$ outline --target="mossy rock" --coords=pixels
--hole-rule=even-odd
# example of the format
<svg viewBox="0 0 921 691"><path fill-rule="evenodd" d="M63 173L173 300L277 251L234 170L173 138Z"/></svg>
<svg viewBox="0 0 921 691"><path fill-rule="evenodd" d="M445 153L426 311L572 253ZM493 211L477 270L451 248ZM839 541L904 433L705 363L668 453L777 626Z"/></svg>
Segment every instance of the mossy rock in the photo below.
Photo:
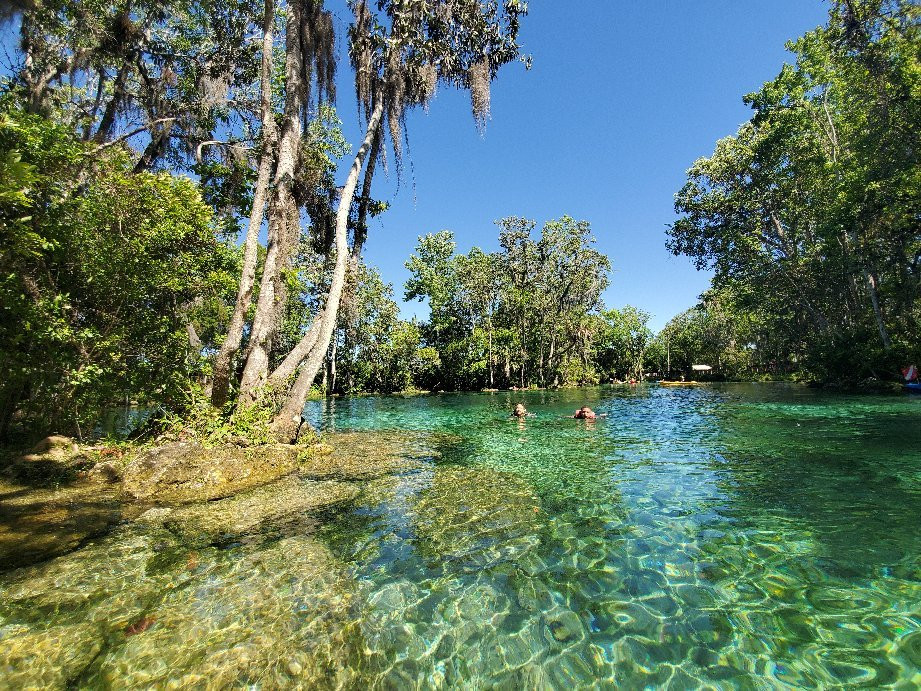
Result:
<svg viewBox="0 0 921 691"><path fill-rule="evenodd" d="M51 558L75 549L87 539L105 533L122 518L117 486L103 486L87 480L55 488L34 488L27 485L0 482L0 495L4 496L0 504L0 570L29 564Z"/></svg>
<svg viewBox="0 0 921 691"><path fill-rule="evenodd" d="M35 630L19 625L0 626L0 640L4 641L0 649L0 689L36 689L67 688L69 680L75 677L97 657L103 647L102 635L98 628L88 623L63 626L53 626L47 629Z"/></svg>
<svg viewBox="0 0 921 691"><path fill-rule="evenodd" d="M360 490L353 484L331 481L313 481L292 475L273 483L230 497L215 501L190 504L173 508L160 507L148 510L137 519L143 523L163 526L187 545L217 544L236 540L242 537L290 527L295 524L304 524L303 529L309 529L315 521L312 513L348 503L356 497Z"/></svg>
<svg viewBox="0 0 921 691"><path fill-rule="evenodd" d="M409 511L416 537L415 546L422 555L435 561L450 561L455 567L474 572L502 562L519 560L537 545L538 519L541 504L532 487L519 477L487 468L445 467L436 469L428 487L421 492Z"/></svg>
<svg viewBox="0 0 921 691"><path fill-rule="evenodd" d="M78 473L92 466L94 462L92 455L84 448L80 447L72 438L59 435L52 435L41 440L27 453L13 457L12 462L6 470L7 475L19 481L35 486L51 486L75 481Z"/></svg>
<svg viewBox="0 0 921 691"><path fill-rule="evenodd" d="M324 435L324 442L312 448L301 456L300 474L313 479L368 480L420 469L428 462L439 456L439 451L417 433L409 432L347 432Z"/></svg>
<svg viewBox="0 0 921 691"><path fill-rule="evenodd" d="M143 452L125 468L123 487L127 495L135 499L156 503L185 503L220 499L271 482L297 471L300 447L280 444L249 447L225 446L210 448L193 443L175 442Z"/></svg>

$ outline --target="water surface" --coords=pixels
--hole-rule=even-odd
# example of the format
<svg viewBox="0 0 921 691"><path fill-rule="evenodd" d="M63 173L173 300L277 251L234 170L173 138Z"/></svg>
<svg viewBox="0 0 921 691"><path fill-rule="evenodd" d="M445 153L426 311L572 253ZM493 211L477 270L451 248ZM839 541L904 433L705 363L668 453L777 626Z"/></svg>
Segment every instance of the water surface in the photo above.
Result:
<svg viewBox="0 0 921 691"><path fill-rule="evenodd" d="M834 396L783 384L682 388L647 387L572 391L335 399L307 404L311 421L327 431L367 433L380 444L391 444L395 433L414 440L417 464L398 474L363 483L355 501L290 525L190 546L169 533L130 522L53 560L0 574L0 634L20 657L42 656L45 683L96 687L241 684L400 688L668 688L917 687L921 675L921 397ZM594 423L563 418L585 402L609 417ZM508 410L521 400L535 415L522 422L509 419Z"/></svg>

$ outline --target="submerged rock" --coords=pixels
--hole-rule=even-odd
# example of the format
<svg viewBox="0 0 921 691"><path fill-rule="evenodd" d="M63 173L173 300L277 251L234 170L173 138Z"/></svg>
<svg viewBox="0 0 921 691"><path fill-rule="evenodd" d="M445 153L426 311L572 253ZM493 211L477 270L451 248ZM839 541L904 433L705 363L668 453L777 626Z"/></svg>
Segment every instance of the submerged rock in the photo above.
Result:
<svg viewBox="0 0 921 691"><path fill-rule="evenodd" d="M420 552L436 561L448 561L465 570L478 570L501 562L519 559L537 545L538 518L540 502L532 487L518 476L484 468L442 467L435 471L430 486L421 492L410 513Z"/></svg>
<svg viewBox="0 0 921 691"><path fill-rule="evenodd" d="M148 510L138 518L139 522L163 526L187 544L210 544L229 541L243 536L272 531L283 527L290 528L300 522L311 528L315 521L309 513L351 501L358 495L360 489L356 485L332 481L313 481L294 476L289 476L276 482L225 499L204 503L191 504L171 509L161 507Z"/></svg>
<svg viewBox="0 0 921 691"><path fill-rule="evenodd" d="M219 499L271 482L294 472L298 467L298 455L304 449L289 445L269 445L246 448L231 446L208 448L194 443L176 442L143 452L125 468L123 485L126 493L136 499L156 502L181 503Z"/></svg>
<svg viewBox="0 0 921 691"><path fill-rule="evenodd" d="M305 476L316 479L362 480L373 479L418 468L423 460L432 457L435 453L430 449L419 448L416 435L404 433L348 432L324 436L324 443L313 453L303 460L301 471Z"/></svg>
<svg viewBox="0 0 921 691"><path fill-rule="evenodd" d="M349 685L360 668L361 639L358 633L354 581L326 547L310 537L296 535L227 559L218 552L202 553L195 578L185 587L169 590L145 615L144 626L135 626L119 645L108 647L80 682L93 688L220 688L254 686L261 688L338 688Z"/></svg>
<svg viewBox="0 0 921 691"><path fill-rule="evenodd" d="M116 489L84 481L55 489L37 489L24 485L0 482L0 571L32 563L60 555L76 548L87 539L107 532L122 516Z"/></svg>
<svg viewBox="0 0 921 691"><path fill-rule="evenodd" d="M80 678L103 651L124 638L130 628L145 618L147 610L165 593L188 582L192 575L161 568L158 564L177 550L185 554L167 532L143 534L127 527L80 549L47 562L9 572L0 583L0 689L85 687Z"/></svg>
<svg viewBox="0 0 921 691"><path fill-rule="evenodd" d="M141 532L129 526L60 558L10 572L0 586L0 623L6 620L43 627L89 622L110 630L118 630L131 624L144 614L150 600L169 584L177 584L176 575L158 566L167 558L185 551L169 533L153 531Z"/></svg>
<svg viewBox="0 0 921 691"><path fill-rule="evenodd" d="M430 466L432 461L442 456L444 448L460 442L461 438L453 435L410 431L365 431L324 434L324 442L303 458L300 470L302 474L313 479L370 480L416 471Z"/></svg>
<svg viewBox="0 0 921 691"><path fill-rule="evenodd" d="M43 688L66 688L69 681L77 676L101 651L103 644L98 628L89 624L55 626L37 631L21 625L0 626L0 688L6 689Z"/></svg>

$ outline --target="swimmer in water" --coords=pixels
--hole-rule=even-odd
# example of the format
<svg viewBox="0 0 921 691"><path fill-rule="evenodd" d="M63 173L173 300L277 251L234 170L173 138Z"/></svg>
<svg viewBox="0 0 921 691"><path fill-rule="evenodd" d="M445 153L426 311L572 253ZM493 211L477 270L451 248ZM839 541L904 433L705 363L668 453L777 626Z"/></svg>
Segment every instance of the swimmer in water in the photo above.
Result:
<svg viewBox="0 0 921 691"><path fill-rule="evenodd" d="M580 409L576 410L574 414L570 417L576 419L595 420L601 418L606 417L606 414L596 414L589 406L582 406Z"/></svg>
<svg viewBox="0 0 921 691"><path fill-rule="evenodd" d="M533 416L533 413L528 412L525 407L522 403L515 404L515 406L511 416L520 419L527 417Z"/></svg>

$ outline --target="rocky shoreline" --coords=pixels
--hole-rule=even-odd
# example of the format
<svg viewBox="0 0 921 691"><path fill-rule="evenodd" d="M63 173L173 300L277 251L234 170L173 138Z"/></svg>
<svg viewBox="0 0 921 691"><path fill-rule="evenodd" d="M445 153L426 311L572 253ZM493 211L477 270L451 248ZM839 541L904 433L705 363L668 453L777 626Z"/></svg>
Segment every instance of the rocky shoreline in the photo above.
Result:
<svg viewBox="0 0 921 691"><path fill-rule="evenodd" d="M8 578L0 590L7 622L0 615L0 637L5 643L0 665L11 687L121 686L143 688L173 677L172 669L208 669L181 676L182 685L213 684L219 687L242 677L299 680L309 686L337 686L344 671L337 663L337 650L355 648L353 617L348 610L357 586L316 533L331 517L349 509L363 493L372 499L398 481L398 476L424 471L439 454L429 441L410 433L339 433L309 447L211 447L179 442L117 454L79 445L66 438L50 439L14 461L0 478L0 568ZM239 560L222 558L225 549L248 544ZM186 641L188 625L202 633Z"/></svg>
<svg viewBox="0 0 921 691"><path fill-rule="evenodd" d="M66 437L49 437L8 464L0 481L0 570L24 566L64 554L128 521L163 527L184 543L199 545L220 543L301 521L309 528L313 514L342 506L354 500L368 480L409 471L432 458L433 450L419 447L407 435L346 433L312 445L207 446L192 442L171 442L157 446L127 450L81 445Z"/></svg>

